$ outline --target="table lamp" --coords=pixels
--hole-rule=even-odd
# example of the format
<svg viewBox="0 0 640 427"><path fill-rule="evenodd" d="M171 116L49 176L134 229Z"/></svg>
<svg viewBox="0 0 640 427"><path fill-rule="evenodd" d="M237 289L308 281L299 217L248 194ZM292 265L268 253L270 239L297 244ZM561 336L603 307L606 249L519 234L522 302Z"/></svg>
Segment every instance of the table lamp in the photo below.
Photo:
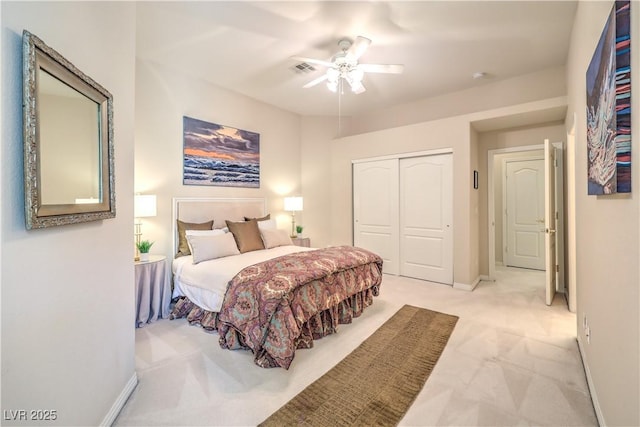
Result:
<svg viewBox="0 0 640 427"><path fill-rule="evenodd" d="M142 233L141 232L141 226L142 224L140 218L147 217L154 217L157 215L156 204L156 195L146 195L136 194L134 198L135 233L136 253L135 259L137 262L140 258L137 247L140 242Z"/></svg>
<svg viewBox="0 0 640 427"><path fill-rule="evenodd" d="M285 211L291 212L292 216L292 224L291 237L296 239L297 235L295 225L295 211L303 211L303 197L284 197L284 207Z"/></svg>

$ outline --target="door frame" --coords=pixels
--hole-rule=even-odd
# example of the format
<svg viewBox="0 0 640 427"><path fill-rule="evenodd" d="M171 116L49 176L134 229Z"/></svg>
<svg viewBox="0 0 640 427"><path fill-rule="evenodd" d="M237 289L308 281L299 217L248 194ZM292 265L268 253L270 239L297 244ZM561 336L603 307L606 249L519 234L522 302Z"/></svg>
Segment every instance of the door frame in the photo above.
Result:
<svg viewBox="0 0 640 427"><path fill-rule="evenodd" d="M488 248L489 280L495 281L495 220L496 216L495 207L494 174L494 160L495 156L500 154L539 150L544 149L544 144L534 145L512 147L499 149L489 150L487 154L488 172L488 225Z"/></svg>
<svg viewBox="0 0 640 427"><path fill-rule="evenodd" d="M544 150L544 143L537 145L525 145L517 147L502 148L487 151L487 171L488 176L487 207L487 215L488 219L487 224L489 245L488 250L489 275L488 279L495 281L496 275L495 211L494 170L493 166L496 155L521 152L525 151ZM567 228L566 219L564 214L564 200L566 196L567 187L565 183L561 201L563 205L559 209L560 216L558 219L562 224L558 229L565 233ZM567 264L567 260L565 259L564 248L566 236L562 235L561 239L562 243L562 251L560 254L560 272L564 275ZM553 148L562 149L568 146L568 142L556 142L551 144ZM560 283L563 285L558 287L557 292L563 292L567 288L564 277L560 277ZM570 293L575 294L575 284L571 288L571 281L569 281ZM569 309L571 312L571 300L569 303ZM562 174L566 173L563 166ZM571 241L568 245L571 246Z"/></svg>

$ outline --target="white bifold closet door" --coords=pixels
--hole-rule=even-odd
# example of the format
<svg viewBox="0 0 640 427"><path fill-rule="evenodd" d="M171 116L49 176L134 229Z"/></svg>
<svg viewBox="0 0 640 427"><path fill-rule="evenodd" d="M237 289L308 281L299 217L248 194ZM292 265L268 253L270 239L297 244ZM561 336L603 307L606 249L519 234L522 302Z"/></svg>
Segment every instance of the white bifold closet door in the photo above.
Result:
<svg viewBox="0 0 640 427"><path fill-rule="evenodd" d="M373 161L354 164L354 244L371 250L379 254L384 260L384 272L447 284L453 284L453 232L452 228L453 206L452 154L436 155Z"/></svg>

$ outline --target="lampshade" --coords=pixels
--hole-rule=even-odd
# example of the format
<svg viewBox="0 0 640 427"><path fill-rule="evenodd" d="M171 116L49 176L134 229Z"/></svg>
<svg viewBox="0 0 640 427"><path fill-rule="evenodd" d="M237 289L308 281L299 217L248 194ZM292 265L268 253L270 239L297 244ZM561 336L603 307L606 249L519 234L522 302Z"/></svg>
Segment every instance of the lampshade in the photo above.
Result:
<svg viewBox="0 0 640 427"><path fill-rule="evenodd" d="M303 209L303 198L301 197L285 197L284 200L284 210L287 211L293 212L298 211L302 211Z"/></svg>
<svg viewBox="0 0 640 427"><path fill-rule="evenodd" d="M136 218L147 217L153 217L157 215L156 208L156 195L144 195L136 194L134 201L134 214Z"/></svg>

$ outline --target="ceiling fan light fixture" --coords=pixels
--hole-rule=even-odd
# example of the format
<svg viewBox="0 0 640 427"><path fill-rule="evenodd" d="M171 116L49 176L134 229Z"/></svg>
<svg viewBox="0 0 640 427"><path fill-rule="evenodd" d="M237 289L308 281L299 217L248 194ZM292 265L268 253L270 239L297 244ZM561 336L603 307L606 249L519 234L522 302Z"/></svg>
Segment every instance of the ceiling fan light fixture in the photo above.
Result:
<svg viewBox="0 0 640 427"><path fill-rule="evenodd" d="M356 67L348 71L349 79L353 82L361 83L363 79L364 75L364 72L360 69Z"/></svg>
<svg viewBox="0 0 640 427"><path fill-rule="evenodd" d="M346 80L355 94L364 93L366 90L362 82L366 72L398 74L402 72L404 67L398 64L359 64L359 59L371 44L371 40L365 37L358 36L354 42L347 39L343 39L339 41L339 46L341 51L334 55L330 61L321 60L296 56L291 58L308 63L327 67L326 73L306 84L302 87L307 88L312 87L326 80L327 88L335 93L339 90L342 94L343 80Z"/></svg>

